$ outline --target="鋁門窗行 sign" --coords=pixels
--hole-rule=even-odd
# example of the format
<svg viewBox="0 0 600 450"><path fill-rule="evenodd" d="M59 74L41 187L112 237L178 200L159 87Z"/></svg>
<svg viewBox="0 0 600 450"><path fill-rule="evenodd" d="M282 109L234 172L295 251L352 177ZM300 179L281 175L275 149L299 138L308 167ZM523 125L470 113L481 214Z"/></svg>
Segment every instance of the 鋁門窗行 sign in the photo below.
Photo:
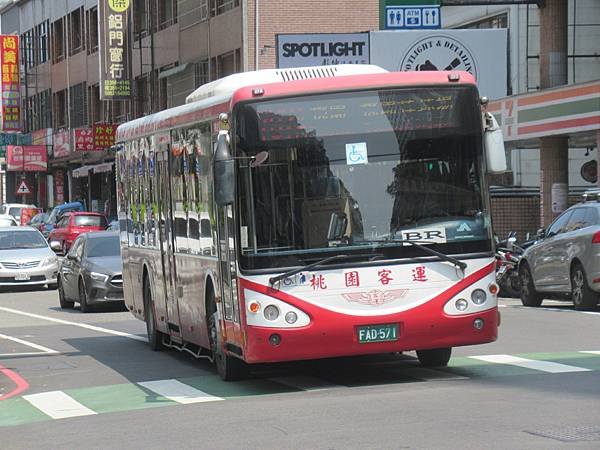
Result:
<svg viewBox="0 0 600 450"><path fill-rule="evenodd" d="M99 0L100 42L100 96L102 100L123 100L131 98L132 94L131 49L130 22L131 0Z"/></svg>

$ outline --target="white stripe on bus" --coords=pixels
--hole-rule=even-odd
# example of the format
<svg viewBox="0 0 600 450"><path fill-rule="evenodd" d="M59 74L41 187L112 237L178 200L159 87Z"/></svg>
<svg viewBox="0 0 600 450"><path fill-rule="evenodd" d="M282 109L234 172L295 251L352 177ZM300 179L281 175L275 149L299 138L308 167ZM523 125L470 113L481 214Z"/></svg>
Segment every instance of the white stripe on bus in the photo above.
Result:
<svg viewBox="0 0 600 450"><path fill-rule="evenodd" d="M62 391L53 391L42 393L22 396L25 400L44 413L54 419L58 419L91 415L98 414L86 407Z"/></svg>
<svg viewBox="0 0 600 450"><path fill-rule="evenodd" d="M174 379L170 379L166 380L161 380L136 383L166 398L181 404L186 404L224 400L223 398L211 395L186 384L180 382Z"/></svg>
<svg viewBox="0 0 600 450"><path fill-rule="evenodd" d="M493 363L511 365L549 373L585 372L588 371L592 371L590 369L567 365L553 362L528 359L509 355L498 355L471 356L469 358Z"/></svg>

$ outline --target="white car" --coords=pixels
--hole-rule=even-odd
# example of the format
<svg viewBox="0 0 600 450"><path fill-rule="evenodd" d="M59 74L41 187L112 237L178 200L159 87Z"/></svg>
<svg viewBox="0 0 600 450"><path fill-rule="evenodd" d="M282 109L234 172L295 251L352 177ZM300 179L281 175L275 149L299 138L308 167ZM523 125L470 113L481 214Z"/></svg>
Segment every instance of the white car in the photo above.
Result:
<svg viewBox="0 0 600 450"><path fill-rule="evenodd" d="M46 285L50 288L56 288L58 269L58 257L51 249L47 241L39 231L31 227L25 226L21 227L0 227L0 287Z"/></svg>
<svg viewBox="0 0 600 450"><path fill-rule="evenodd" d="M0 215L12 215L20 224L21 213L22 208L37 208L35 205L31 204L9 203L5 203L0 206Z"/></svg>
<svg viewBox="0 0 600 450"><path fill-rule="evenodd" d="M8 227L19 226L19 224L17 220L11 215L7 214L0 214L0 227Z"/></svg>

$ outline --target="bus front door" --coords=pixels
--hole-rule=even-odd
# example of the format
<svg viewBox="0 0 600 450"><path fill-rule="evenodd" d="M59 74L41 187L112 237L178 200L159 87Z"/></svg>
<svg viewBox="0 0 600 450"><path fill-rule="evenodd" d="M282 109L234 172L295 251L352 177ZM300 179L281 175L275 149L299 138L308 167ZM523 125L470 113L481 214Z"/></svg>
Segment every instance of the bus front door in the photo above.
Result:
<svg viewBox="0 0 600 450"><path fill-rule="evenodd" d="M177 277L175 259L174 244L173 221L171 193L171 179L168 162L168 152L160 152L157 156L157 164L158 178L160 181L160 202L159 206L160 224L160 241L161 257L164 292L164 297L166 300L166 318L168 330L171 337L181 341L180 320L178 306L177 286L176 283Z"/></svg>
<svg viewBox="0 0 600 450"><path fill-rule="evenodd" d="M242 345L238 299L237 290L237 270L233 213L233 207L229 205L224 207L218 207L218 242L221 283L221 290L220 315L224 323L225 334L224 338L226 342L238 347L241 351Z"/></svg>

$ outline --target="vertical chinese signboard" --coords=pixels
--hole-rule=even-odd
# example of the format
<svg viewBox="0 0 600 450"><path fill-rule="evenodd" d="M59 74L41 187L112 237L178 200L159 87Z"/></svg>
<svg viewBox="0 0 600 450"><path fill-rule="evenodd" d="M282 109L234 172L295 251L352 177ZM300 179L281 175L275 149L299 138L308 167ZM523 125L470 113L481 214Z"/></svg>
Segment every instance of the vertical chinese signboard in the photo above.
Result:
<svg viewBox="0 0 600 450"><path fill-rule="evenodd" d="M19 37L15 35L0 35L0 70L1 76L0 93L1 97L0 118L0 130L7 131L20 131L20 88L19 65Z"/></svg>
<svg viewBox="0 0 600 450"><path fill-rule="evenodd" d="M132 97L131 42L129 26L130 22L131 0L99 0L100 42L100 96L102 100L126 100Z"/></svg>
<svg viewBox="0 0 600 450"><path fill-rule="evenodd" d="M65 199L64 186L64 173L61 169L54 172L54 203L58 205L64 203Z"/></svg>

